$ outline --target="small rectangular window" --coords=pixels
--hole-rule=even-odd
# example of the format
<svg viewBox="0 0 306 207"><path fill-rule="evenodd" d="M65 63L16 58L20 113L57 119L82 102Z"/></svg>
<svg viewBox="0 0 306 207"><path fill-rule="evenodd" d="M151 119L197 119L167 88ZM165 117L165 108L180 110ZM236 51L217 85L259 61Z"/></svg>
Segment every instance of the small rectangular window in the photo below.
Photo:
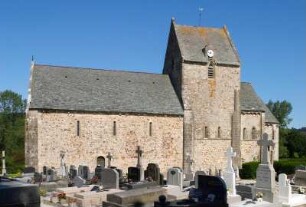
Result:
<svg viewBox="0 0 306 207"><path fill-rule="evenodd" d="M116 121L114 121L113 124L113 135L115 136L117 132L116 131Z"/></svg>
<svg viewBox="0 0 306 207"><path fill-rule="evenodd" d="M150 122L149 125L149 136L152 136L152 122Z"/></svg>
<svg viewBox="0 0 306 207"><path fill-rule="evenodd" d="M209 66L208 69L208 78L214 78L214 67L213 66Z"/></svg>
<svg viewBox="0 0 306 207"><path fill-rule="evenodd" d="M77 121L77 136L80 136L80 121Z"/></svg>

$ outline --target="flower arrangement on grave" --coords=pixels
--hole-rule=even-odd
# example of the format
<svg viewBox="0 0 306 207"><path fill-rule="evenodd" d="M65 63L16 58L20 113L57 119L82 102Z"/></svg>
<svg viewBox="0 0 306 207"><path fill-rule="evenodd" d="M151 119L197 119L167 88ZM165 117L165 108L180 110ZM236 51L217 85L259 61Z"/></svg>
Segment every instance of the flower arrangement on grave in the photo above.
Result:
<svg viewBox="0 0 306 207"><path fill-rule="evenodd" d="M57 195L59 202L63 199L66 199L66 194L64 193L58 193Z"/></svg>
<svg viewBox="0 0 306 207"><path fill-rule="evenodd" d="M257 200L260 202L261 202L263 197L263 193L261 192L257 192L256 195Z"/></svg>
<svg viewBox="0 0 306 207"><path fill-rule="evenodd" d="M305 189L303 187L299 187L298 190L299 195L300 194L304 194L305 193Z"/></svg>

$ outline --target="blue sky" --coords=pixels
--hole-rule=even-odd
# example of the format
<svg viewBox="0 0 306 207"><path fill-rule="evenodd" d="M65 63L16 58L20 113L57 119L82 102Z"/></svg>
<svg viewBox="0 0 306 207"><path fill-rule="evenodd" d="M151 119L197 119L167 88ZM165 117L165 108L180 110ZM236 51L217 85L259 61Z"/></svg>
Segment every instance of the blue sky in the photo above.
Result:
<svg viewBox="0 0 306 207"><path fill-rule="evenodd" d="M34 55L35 61L40 64L46 64L140 71L158 73L162 71L171 17L175 17L177 24L193 25L197 26L199 22L199 6L204 9L202 16L201 25L211 27L220 27L226 25L237 48L242 64L241 80L251 82L259 96L266 102L270 100L286 100L292 103L293 109L290 117L294 119L290 126L298 128L306 125L306 0L237 0L233 1L221 0L202 0L195 1L189 0L181 1L177 0L101 1L48 0L44 1L2 0L0 4L0 91L10 89L21 94L26 98L28 85L31 56Z"/></svg>

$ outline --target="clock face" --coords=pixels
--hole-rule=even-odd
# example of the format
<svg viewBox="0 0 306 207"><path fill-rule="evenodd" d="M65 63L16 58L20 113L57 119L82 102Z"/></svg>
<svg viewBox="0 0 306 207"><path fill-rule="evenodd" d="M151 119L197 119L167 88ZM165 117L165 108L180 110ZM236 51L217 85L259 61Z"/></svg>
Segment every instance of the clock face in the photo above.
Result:
<svg viewBox="0 0 306 207"><path fill-rule="evenodd" d="M214 54L213 50L208 50L207 53L208 58L209 57L213 57L214 55Z"/></svg>

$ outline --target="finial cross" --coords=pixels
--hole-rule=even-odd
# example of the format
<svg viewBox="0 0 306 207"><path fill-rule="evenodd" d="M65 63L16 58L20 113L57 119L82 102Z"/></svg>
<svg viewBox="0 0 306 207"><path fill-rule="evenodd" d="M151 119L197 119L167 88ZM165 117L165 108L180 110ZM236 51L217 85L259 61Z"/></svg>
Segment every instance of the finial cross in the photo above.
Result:
<svg viewBox="0 0 306 207"><path fill-rule="evenodd" d="M261 162L262 164L266 164L270 163L269 158L269 147L272 146L274 147L275 143L271 140L268 140L268 134L266 133L264 133L262 139L257 141L258 145L262 147L261 152L262 152L261 155Z"/></svg>

